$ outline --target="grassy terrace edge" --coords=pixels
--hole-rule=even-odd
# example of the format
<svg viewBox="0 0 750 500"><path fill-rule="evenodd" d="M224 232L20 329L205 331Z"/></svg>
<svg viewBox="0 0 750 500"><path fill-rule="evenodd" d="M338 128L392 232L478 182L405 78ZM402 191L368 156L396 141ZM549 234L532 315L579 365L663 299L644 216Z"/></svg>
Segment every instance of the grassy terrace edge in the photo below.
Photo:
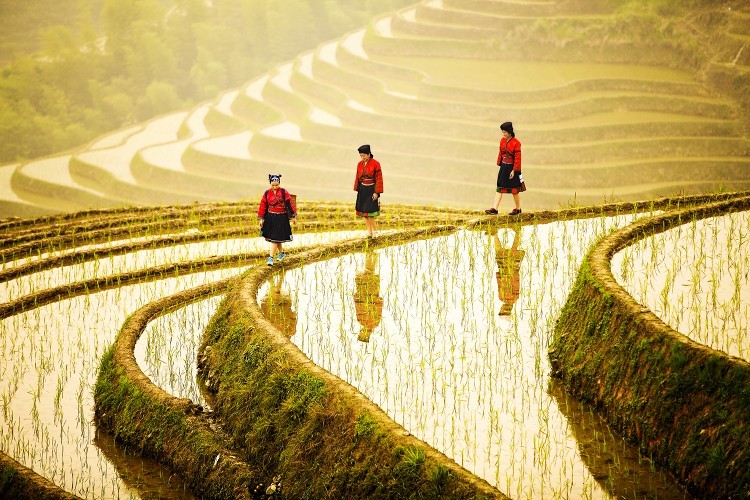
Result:
<svg viewBox="0 0 750 500"><path fill-rule="evenodd" d="M262 469L267 477L280 476L284 486L284 494L293 498L380 497L407 498L507 498L503 494L424 442L413 436L352 386L314 364L264 317L256 301L258 289L277 270L261 266L250 271L227 297L207 328L201 364L206 384L215 394L214 410L220 416L235 446L247 454L248 460ZM331 244L289 257L283 267L287 269L371 248L447 234L458 229L454 224L402 231L395 235L380 236L372 242L360 239L341 244Z"/></svg>
<svg viewBox="0 0 750 500"><path fill-rule="evenodd" d="M742 197L670 212L640 221L606 236L592 248L585 258L574 286L556 324L554 339L549 352L553 376L559 378L572 394L595 405L607 421L621 434L668 469L693 493L714 498L744 498L750 495L750 364L746 361L696 343L664 323L652 312L640 304L618 284L611 271L611 258L617 251L642 239L692 221L750 209L750 197L746 191Z"/></svg>
<svg viewBox="0 0 750 500"><path fill-rule="evenodd" d="M235 457L237 440L232 443L211 427L216 418L187 400L176 398L161 391L140 370L133 356L133 345L150 321L162 314L240 285L238 280L226 280L181 292L152 303L135 312L126 322L112 347L103 358L95 392L96 414L100 424L119 440L164 463L184 477L193 478L188 483L205 497L223 498L253 496L247 487L270 481L268 473ZM371 244L383 246L429 236L437 231L437 224L478 228L487 228L516 223L524 225L652 210L671 210L750 195L746 192L690 196L527 213L516 220L501 216L489 218L478 212L401 205L401 212L415 218L410 225L403 217L385 216L385 227L399 228L402 234L380 238ZM22 233L38 243L50 241L71 245L99 240L98 227L87 219L102 219L107 227L135 226L132 238L147 228L137 220L152 221L181 210L230 212L234 209L244 216L253 215L254 209L249 203L196 204L185 207L161 207L97 210L36 219L0 221L4 237ZM383 427L364 410L375 406L349 385L328 374L357 394L348 401L360 405L354 424L355 438L384 443L394 431L396 440L391 442L392 478L421 472L427 488L445 488L455 479L453 461L421 442L394 429L395 423L386 416L387 425ZM255 391L255 397L265 398L268 387L256 387L212 367L211 361L215 356L232 355L248 352L250 345L279 347L272 341L281 334L260 317L255 320L264 324L263 330L256 328L245 313L235 310L242 304L225 302L212 322L204 344L213 339L213 355L201 357L202 372L210 375L209 386L220 389L222 384L234 390ZM12 492L17 498L76 498L0 452L0 493ZM351 210L347 204L334 203L325 205L309 224L309 229L338 230L357 228L355 220L332 222L330 216ZM289 257L284 267L311 263L312 252L325 252L325 258L363 249L363 240L356 240L340 246L339 251L300 249ZM241 326L235 327L234 338L238 344L225 344L223 354L219 349L217 331L226 329L230 311L237 324L248 328L246 336ZM292 423L303 433L310 432L312 424L323 425L331 415L317 412ZM174 265L159 269L142 270L120 276L123 284L133 279L154 279ZM215 258L179 264L184 273L218 266ZM277 363L281 358L273 358L274 364L264 366L276 381L282 380L289 366ZM77 235L77 241L60 240L49 227L67 227ZM95 287L95 279L82 282L73 295ZM263 264L254 286L268 278L270 272ZM71 296L71 291L60 288L49 301ZM23 301L38 304L39 294L50 295L43 290ZM228 259L235 262L259 257L246 254ZM358 447L359 453L350 456L363 461L369 460ZM415 223L433 226L419 230L409 226ZM301 368L308 372L312 362L302 360ZM350 462L338 464L345 468L358 464L350 457ZM195 221L183 219L186 227L194 227ZM214 483L214 490L206 489L205 480ZM490 496L502 495L490 487ZM82 225L88 226L83 231L73 230ZM118 219L110 226L108 221L110 217ZM286 404L283 411L294 411ZM297 439L292 445L305 444ZM133 243L134 251L142 245ZM5 316L15 314L9 309Z"/></svg>

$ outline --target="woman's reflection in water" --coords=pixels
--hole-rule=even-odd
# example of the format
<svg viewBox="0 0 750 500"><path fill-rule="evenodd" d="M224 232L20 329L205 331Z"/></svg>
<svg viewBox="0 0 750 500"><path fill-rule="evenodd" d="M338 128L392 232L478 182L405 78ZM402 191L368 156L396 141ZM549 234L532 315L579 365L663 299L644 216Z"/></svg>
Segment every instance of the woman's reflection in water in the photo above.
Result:
<svg viewBox="0 0 750 500"><path fill-rule="evenodd" d="M282 292L282 287L285 270L272 276L270 282L270 287L268 292L261 302L261 309L268 320L289 338L296 332L297 321L297 317L292 308L292 300L289 294Z"/></svg>
<svg viewBox="0 0 750 500"><path fill-rule="evenodd" d="M496 255L496 260L498 269L496 275L498 290L498 296L502 304L499 315L503 316L510 315L514 304L518 300L520 293L520 272L521 262L525 254L524 250L518 250L518 246L520 238L520 230L510 230L515 234L511 248L504 248L496 231L492 237Z"/></svg>
<svg viewBox="0 0 750 500"><path fill-rule="evenodd" d="M378 262L378 254L372 251L368 251L365 255L365 266L364 270L356 275L355 280L355 288L354 298L356 317L362 328L358 336L358 340L364 342L368 342L372 332L380 323L382 315L383 301L380 295L380 277L375 272Z"/></svg>

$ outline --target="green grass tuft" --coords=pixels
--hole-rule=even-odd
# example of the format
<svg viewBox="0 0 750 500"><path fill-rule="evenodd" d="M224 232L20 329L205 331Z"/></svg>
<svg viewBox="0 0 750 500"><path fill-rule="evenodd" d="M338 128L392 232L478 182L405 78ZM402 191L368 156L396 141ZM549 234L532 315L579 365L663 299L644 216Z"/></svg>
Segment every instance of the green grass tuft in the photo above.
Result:
<svg viewBox="0 0 750 500"><path fill-rule="evenodd" d="M355 426L355 438L364 438L372 436L377 428L377 424L375 420L366 413L362 413L357 419Z"/></svg>

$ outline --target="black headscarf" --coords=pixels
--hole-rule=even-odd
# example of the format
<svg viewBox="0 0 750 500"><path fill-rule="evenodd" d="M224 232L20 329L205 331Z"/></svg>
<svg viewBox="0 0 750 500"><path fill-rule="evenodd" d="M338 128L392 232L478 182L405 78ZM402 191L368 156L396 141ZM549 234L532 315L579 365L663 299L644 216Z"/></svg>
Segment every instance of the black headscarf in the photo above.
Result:
<svg viewBox="0 0 750 500"><path fill-rule="evenodd" d="M507 132L513 137L515 137L515 134L513 128L512 122L505 122L500 125L500 129Z"/></svg>
<svg viewBox="0 0 750 500"><path fill-rule="evenodd" d="M369 144L365 144L367 145L363 145L358 148L358 152L361 154L367 154L372 158L373 156L371 152L371 149Z"/></svg>

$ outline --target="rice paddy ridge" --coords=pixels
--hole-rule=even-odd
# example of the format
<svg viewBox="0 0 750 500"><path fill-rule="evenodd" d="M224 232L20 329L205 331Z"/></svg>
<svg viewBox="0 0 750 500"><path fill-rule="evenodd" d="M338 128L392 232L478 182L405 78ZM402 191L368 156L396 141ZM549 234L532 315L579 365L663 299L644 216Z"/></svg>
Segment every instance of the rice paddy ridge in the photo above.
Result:
<svg viewBox="0 0 750 500"><path fill-rule="evenodd" d="M273 168L284 170L290 188L306 199L345 199L349 187L317 183L321 173L347 175L353 146L363 142L376 144L382 161L389 165L389 199L408 203L421 202L403 191L402 183L417 182L431 193L423 197L424 203L467 206L476 203L476 192L492 180L491 155L496 146L495 122L501 114L522 126L528 183L536 188L526 194L529 207L544 208L567 204L573 197L585 203L599 203L605 196L622 199L653 196L680 189L706 190L694 167L685 174L678 165L694 164L717 172L712 182L743 190L750 182L746 174L748 146L737 104L685 74L678 76L666 67L669 49L649 51L662 67L647 74L641 66L626 66L633 60L618 52L623 66L607 76L597 64L600 48L545 50L543 56L526 54L529 40L511 50L496 50L534 30L534 23L585 27L607 22L609 12L556 2L543 5L509 2L425 2L374 21L371 25L322 45L241 88L228 91L188 112L158 118L134 130L121 131L71 155L69 167L82 188L77 191L44 178L17 188L30 201L46 192L46 209L67 210L86 202L86 188L102 193L108 204L146 204L239 198L263 190L262 176ZM541 71L536 84L517 89L506 81L489 85L484 75L493 74L492 59L506 58L520 79ZM466 36L465 25L495 25L500 19L514 28L492 35L480 30L480 46L462 47L454 42ZM585 58L592 63L571 77L572 67L547 75L553 65ZM113 173L113 164L92 165L86 158L116 155L116 164L127 165L128 174ZM634 170L645 173L623 188L621 178ZM443 35L409 33L417 28L450 30ZM173 137L150 126L167 120ZM451 59L445 48L452 43L462 59ZM603 186L602 167L616 176ZM514 58L526 59L527 65L516 68ZM543 43L554 48L555 42L548 33ZM702 157L704 149L718 153L709 158ZM455 75L478 76L460 82ZM148 195L134 190L148 186ZM146 154L161 147L159 155Z"/></svg>
<svg viewBox="0 0 750 500"><path fill-rule="evenodd" d="M291 261L290 259L285 265L286 266L295 265L295 258L297 258L305 263L310 263L310 258L301 254L297 257L290 257ZM613 205L608 207L607 206L607 210L618 212L623 211L626 207L622 205ZM568 211L568 215L581 215L582 211L578 209ZM596 207L594 210L596 213L602 207ZM627 208L632 208L632 204L624 204L630 206ZM555 214L551 217L558 217L559 215ZM588 216L592 216L592 212L589 212ZM482 219L486 221L486 217ZM326 250L327 253L331 250ZM673 203L676 200L672 200Z"/></svg>
<svg viewBox="0 0 750 500"><path fill-rule="evenodd" d="M640 240L696 220L750 210L750 196L738 197L662 214L640 221L606 236L587 255L576 284L556 325L550 357L555 374L573 394L601 408L605 419L629 440L635 443L661 463L669 464L669 469L697 495L723 497L744 496L750 487L747 425L748 411L747 383L750 378L750 365L747 361L700 344L666 324L649 309L636 301L613 277L610 265L612 257L617 251Z"/></svg>
<svg viewBox="0 0 750 500"><path fill-rule="evenodd" d="M284 263L284 267L310 261L317 255L339 252L347 252L365 245L389 244L397 241L423 237L427 234L448 230L453 230L456 226L448 226L442 230L439 225L426 229L415 229L405 230L400 233L379 237L372 241L368 242L364 239L358 239L347 243L322 245L318 248L290 255ZM270 483L270 476L265 476L254 470L254 475L250 477L239 477L231 475L226 476L222 475L220 481L227 490L227 495L236 494L239 488L251 488L260 483ZM123 339L118 338L115 348L117 353L122 353L112 362L120 366L136 366L131 354L135 341L132 334L123 334ZM195 457L194 461L187 460L187 469L183 468L184 472L188 474L201 474L214 459L217 454L208 454L204 457ZM149 380L139 376L136 371L136 376L121 373L120 377L137 380L133 385L148 384ZM158 440L148 440L149 446L168 449L176 445L165 439L164 444L160 444ZM138 331L135 335L139 335L145 327L145 322L140 322L138 313L133 320L134 326ZM174 306L179 308L184 302L183 296L194 292L186 291L175 297ZM137 432L132 438L134 442L139 442L140 437ZM118 425L129 425L127 418L123 416L123 422ZM160 307L152 308L148 308L157 313L162 312ZM102 409L98 407L97 412L108 411L109 406ZM196 293L205 295L205 292L194 289ZM116 389L106 389L107 393L116 391ZM123 332L128 331L129 326L125 325ZM118 424L112 424L117 432ZM197 486L204 487L201 483L206 481L202 481ZM267 266L259 266L260 270ZM182 446L182 438L178 444ZM181 402L175 402L178 406Z"/></svg>
<svg viewBox="0 0 750 500"><path fill-rule="evenodd" d="M141 453L160 457L171 468L190 480L191 489L202 496L212 498L252 498L248 485L261 484L258 473L253 466L239 458L222 432L216 432L216 422L203 408L188 399L175 397L154 384L141 370L134 356L135 345L149 321L169 311L215 294L223 293L239 279L235 277L189 289L146 305L129 317L118 334L113 345L103 359L95 391L96 417L103 427L114 433L122 442L138 447ZM132 401L127 410L122 408L122 397ZM170 425L164 425L165 414L170 419Z"/></svg>
<svg viewBox="0 0 750 500"><path fill-rule="evenodd" d="M148 280L158 279L177 274L182 274L231 265L237 265L263 259L264 252L249 253L205 259L190 262L146 268L131 272L72 283L37 292L33 294L2 305L3 316L9 315L81 293L91 293L109 288L124 286L130 283L138 283ZM304 214L316 220L309 226L318 227L330 227L339 224L336 219L341 217L344 206L333 204L322 204L319 211L312 210ZM455 218L459 215L465 217L464 213L456 210L446 210L444 215L440 210L424 207L416 207L413 211L416 217L433 223L440 218ZM133 209L137 218L160 218L162 213L172 213L176 207L171 207L167 210L157 208L153 209L153 213L146 213L141 209ZM383 218L384 229L390 224L399 225L398 216L392 218L387 216ZM139 226L132 234L136 236L148 235L148 231L144 230L143 226ZM255 217L258 205L254 205L246 215ZM412 211L407 207L401 207L400 213L408 216ZM92 220L96 220L102 215L101 211L94 214L87 214ZM77 217L76 224L87 224L85 218ZM112 210L121 217L127 210ZM196 210L197 206L190 206L185 209L190 212ZM75 244L75 241L67 241L63 245ZM77 236L85 240L86 233ZM137 249L140 245L134 245L131 250ZM64 220L71 218L66 216L59 219ZM41 220L48 224L47 218ZM47 266L55 264L48 261ZM304 204L299 208L304 211ZM28 225L21 226L28 230ZM350 209L346 206L347 215Z"/></svg>
<svg viewBox="0 0 750 500"><path fill-rule="evenodd" d="M382 428L384 436L372 443L371 453L382 455L383 440L387 440L385 456L395 447L423 449L426 456L425 468L443 467L450 471L451 478L441 485L437 485L418 477L406 484L390 484L381 494L394 493L398 491L429 494L439 493L462 498L478 495L505 498L502 494L460 467L454 462L410 434L352 387L314 364L266 319L254 299L258 287L275 271L260 267L246 276L237 292L238 304L230 307L228 314L233 316L232 307L240 307L247 311L250 317L245 326L261 332L271 343L271 350L284 351L278 356L281 367L280 377L310 377L323 379L326 386L332 385L337 412L327 415L328 425L337 427L337 432L345 431L348 436L356 435L352 428L356 417L362 407L366 408ZM365 240L355 241L342 245L324 247L291 257L284 267L292 267L371 247L376 248L382 245L391 245L397 242L435 236L456 230L455 226L434 226L424 229L417 229L395 237L381 236L369 242ZM304 491L316 491L316 485L304 484L290 474L281 472L285 480L285 488L297 496ZM222 398L221 390L227 382L219 379L216 412L226 411L225 419L232 415L236 403ZM216 364L217 358L209 356L207 371L222 372ZM259 457L264 454L263 444L259 443L258 447L250 453ZM350 492L360 491L361 486L351 482L348 486ZM382 470L370 470L374 477L382 475ZM228 426L245 424L227 419ZM307 475L307 468L303 466L296 473ZM316 462L315 469L322 465L327 466ZM282 434L289 432L280 428ZM300 373L292 374L301 369ZM300 465L306 462L301 460Z"/></svg>
<svg viewBox="0 0 750 500"><path fill-rule="evenodd" d="M5 241L10 247L0 252L0 257L6 264L13 259L39 257L25 266L45 265L42 261L52 259L78 259L89 260L100 256L134 249L220 239L232 236L239 237L253 231L257 210L257 204L226 204L218 207L188 208L184 211L168 211L154 210L153 217L143 218L139 215L129 218L119 211L116 218L102 221L99 216L93 217L91 223L78 220L66 225L66 229L58 231L47 229L37 233L28 232L18 239L11 234ZM312 228L336 230L348 207L301 203L299 207L310 219L300 218L299 226L301 230ZM386 215L383 220L386 227L413 225L422 221L433 222L448 217L467 217L455 211L440 212L440 210L394 206L395 214ZM50 255L72 245L79 247L84 244L94 244L103 242L107 245L64 255ZM141 237L148 237L138 244L129 240ZM17 266L13 266L4 272L17 272ZM40 258L41 253L48 254L46 258ZM116 244L121 238L125 243Z"/></svg>
<svg viewBox="0 0 750 500"><path fill-rule="evenodd" d="M216 269L230 264L239 265L263 257L265 252L217 256L207 259L170 264L78 282L69 283L37 292L0 305L0 319L16 313L93 290L103 290L151 279L155 276L175 275L189 273L199 270ZM126 243L101 249L80 250L62 255L45 258L0 270L0 283L48 269L121 255L139 250L160 248L201 241L218 241L234 237L247 236L247 228L234 226L196 234L152 238L136 243ZM298 224L297 232L305 232L311 230L341 230L351 225L340 221L326 222L331 220L331 212L324 212L319 221ZM404 228L426 223L435 224L437 219L434 212L427 218L418 218L407 221L384 219L382 226L386 228L393 226ZM307 216L315 218L317 214L313 212ZM72 241L65 240L62 245Z"/></svg>
<svg viewBox="0 0 750 500"><path fill-rule="evenodd" d="M38 307L43 302L58 300L79 293L91 292L111 287L123 286L128 283L138 282L176 274L180 274L229 265L238 265L261 257L262 251L254 254L239 255L202 259L193 262L153 267L119 275L105 277L73 283L65 287L57 287L53 289L40 291L32 296L22 298L11 306L3 304L3 317L25 308ZM80 224L85 225L103 216L112 216L123 220L126 213L134 217L126 223L131 223L139 218L149 220L158 219L164 214L173 214L182 207L157 207L149 210L141 208L119 209L108 211L96 211L75 217L67 214L52 218L67 224ZM412 211L420 220L414 223L433 225L443 221L452 221L459 224L478 224L488 219L477 214L454 209L443 210L430 207L412 207ZM611 204L605 207L577 207L561 211L560 213L548 212L537 214L524 214L522 224L533 223L541 219L553 220L562 217L587 217L600 215L602 210L614 213L618 213L638 207L638 203ZM222 204L182 206L187 213L199 212L206 213L212 208L226 211L231 214L233 209L247 210L249 216L255 216L255 207L247 204L239 204L235 207ZM349 210L348 206L332 203L321 206L319 212L307 214L302 210L303 217L310 219L340 217L341 212ZM733 194L722 194L709 197L700 196L658 201L655 205L664 207L728 197ZM140 228L133 233L133 237L148 236L148 231ZM344 221L339 222L337 228L345 229L355 223L350 219L348 223ZM407 218L411 212L408 207L399 207L398 212ZM50 218L40 218L40 224L48 226L52 224ZM406 227L403 221L391 222L395 227ZM22 224L17 227L25 232L30 229L28 224ZM75 245L76 242L69 241L61 245ZM645 210L650 204L639 204ZM497 221L506 220L506 217L497 217ZM388 225L388 218L384 216L383 221ZM6 229L7 233L13 233L11 229ZM132 248L138 249L140 243ZM85 232L81 236L85 238Z"/></svg>
<svg viewBox="0 0 750 500"><path fill-rule="evenodd" d="M160 221L151 221L143 222L139 219L124 220L120 225L116 219L113 224L109 224L104 227L94 227L57 235L49 232L25 235L23 243L17 245L9 244L0 254L5 262L19 258L37 256L43 252L47 253L73 245L79 246L85 244L107 243L121 239L130 239L144 235L151 237L161 237L166 241L195 241L221 233L221 229L216 229L212 232L205 230L230 224L236 228L232 230L237 234L242 230L236 227L243 217L256 216L253 212L241 213L236 212L223 215L211 216L203 218L191 218L186 220L179 218L170 218ZM198 231L188 234L174 234L179 231L192 231ZM205 236L206 231L209 235Z"/></svg>

